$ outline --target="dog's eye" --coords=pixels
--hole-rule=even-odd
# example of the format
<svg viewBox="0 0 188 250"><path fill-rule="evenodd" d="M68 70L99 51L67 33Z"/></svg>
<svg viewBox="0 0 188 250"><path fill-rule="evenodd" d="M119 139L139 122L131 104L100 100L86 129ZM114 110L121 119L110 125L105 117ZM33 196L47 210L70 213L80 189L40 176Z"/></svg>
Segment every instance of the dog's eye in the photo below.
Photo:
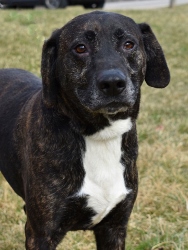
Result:
<svg viewBox="0 0 188 250"><path fill-rule="evenodd" d="M124 44L124 48L127 50L131 50L134 46L134 43L130 41L128 41Z"/></svg>
<svg viewBox="0 0 188 250"><path fill-rule="evenodd" d="M75 51L80 54L83 53L85 53L87 50L85 45L79 44L81 45L76 46Z"/></svg>

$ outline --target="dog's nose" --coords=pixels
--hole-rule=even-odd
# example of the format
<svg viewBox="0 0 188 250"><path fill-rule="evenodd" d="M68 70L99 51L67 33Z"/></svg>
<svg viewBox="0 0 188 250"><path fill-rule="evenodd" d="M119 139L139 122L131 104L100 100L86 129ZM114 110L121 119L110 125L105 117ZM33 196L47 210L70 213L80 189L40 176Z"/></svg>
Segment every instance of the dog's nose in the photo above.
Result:
<svg viewBox="0 0 188 250"><path fill-rule="evenodd" d="M106 70L102 72L101 71L97 79L98 85L99 90L103 92L105 94L109 96L113 96L118 95L125 89L126 83L126 76L119 70Z"/></svg>

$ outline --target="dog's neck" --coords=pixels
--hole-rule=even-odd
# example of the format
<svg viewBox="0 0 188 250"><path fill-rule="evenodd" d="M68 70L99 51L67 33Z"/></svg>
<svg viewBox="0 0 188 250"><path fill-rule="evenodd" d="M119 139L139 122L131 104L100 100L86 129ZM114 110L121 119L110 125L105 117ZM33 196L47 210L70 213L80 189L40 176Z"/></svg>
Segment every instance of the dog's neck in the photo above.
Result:
<svg viewBox="0 0 188 250"><path fill-rule="evenodd" d="M113 115L115 116L109 115L98 114L92 115L92 114L85 116L83 120L77 119L77 117L73 116L70 122L72 128L77 132L85 136L90 136L94 135L97 140L97 135L99 135L100 139L106 139L106 135L108 138L108 135L104 133L104 135L99 132L103 131L105 132L110 127L112 123L116 123L118 121L128 119L128 117L129 117L127 113L120 113L122 114ZM119 128L120 130L121 132L121 128ZM112 133L113 135L113 131L111 131Z"/></svg>
<svg viewBox="0 0 188 250"><path fill-rule="evenodd" d="M64 100L60 99L56 106L52 108L52 109L58 113L58 117L63 120L69 120L69 123L72 129L77 133L81 135L88 136L89 136L93 135L102 130L110 126L112 122L120 120L124 120L130 117L132 122L136 122L135 121L138 115L139 109L139 102L140 96L138 96L138 98L134 106L133 107L128 109L128 111L116 113L117 114L103 114L94 112L90 112L90 111L86 109L80 108L79 103L77 106L75 105L70 106L65 104Z"/></svg>

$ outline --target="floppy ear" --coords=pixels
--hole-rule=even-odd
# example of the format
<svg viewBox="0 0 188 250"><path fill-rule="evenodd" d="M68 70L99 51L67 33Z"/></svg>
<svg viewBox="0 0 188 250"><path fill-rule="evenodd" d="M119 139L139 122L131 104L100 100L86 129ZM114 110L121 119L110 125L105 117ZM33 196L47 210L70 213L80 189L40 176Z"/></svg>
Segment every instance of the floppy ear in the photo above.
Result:
<svg viewBox="0 0 188 250"><path fill-rule="evenodd" d="M161 47L150 27L147 23L142 23L138 25L140 29L142 34L145 50L147 58L147 65L145 79L146 82L149 86L157 88L163 88L167 86L169 84L170 80L170 73Z"/></svg>
<svg viewBox="0 0 188 250"><path fill-rule="evenodd" d="M60 33L61 30L57 30L52 33L52 34L50 38L44 42L42 53L41 70L42 79L43 85L43 100L45 104L49 107L53 107L56 105L57 101L58 82L57 82L55 73L57 56L58 44Z"/></svg>

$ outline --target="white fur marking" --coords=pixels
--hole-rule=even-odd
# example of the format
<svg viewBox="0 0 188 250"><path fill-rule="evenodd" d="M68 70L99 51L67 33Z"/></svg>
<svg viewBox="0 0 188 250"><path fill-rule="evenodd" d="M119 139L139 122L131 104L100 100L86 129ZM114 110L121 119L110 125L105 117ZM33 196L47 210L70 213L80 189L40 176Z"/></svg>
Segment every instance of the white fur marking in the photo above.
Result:
<svg viewBox="0 0 188 250"><path fill-rule="evenodd" d="M107 127L91 136L89 137L92 138L94 140L107 140L112 139L116 137L121 136L126 132L127 132L131 129L132 125L132 124L130 116L129 118L123 120L119 120L109 123L112 125L108 127Z"/></svg>
<svg viewBox="0 0 188 250"><path fill-rule="evenodd" d="M132 127L131 118L126 118L128 119L111 122L111 126L107 127L93 135L85 138L86 146L86 151L85 156L83 160L83 165L86 173L83 185L81 189L78 194L78 196L83 196L88 195L88 207L93 209L97 213L92 219L93 226L101 221L119 202L123 200L130 191L126 188L124 179L123 175L124 171L124 166L120 163L121 155L121 150L122 134L129 131Z"/></svg>

